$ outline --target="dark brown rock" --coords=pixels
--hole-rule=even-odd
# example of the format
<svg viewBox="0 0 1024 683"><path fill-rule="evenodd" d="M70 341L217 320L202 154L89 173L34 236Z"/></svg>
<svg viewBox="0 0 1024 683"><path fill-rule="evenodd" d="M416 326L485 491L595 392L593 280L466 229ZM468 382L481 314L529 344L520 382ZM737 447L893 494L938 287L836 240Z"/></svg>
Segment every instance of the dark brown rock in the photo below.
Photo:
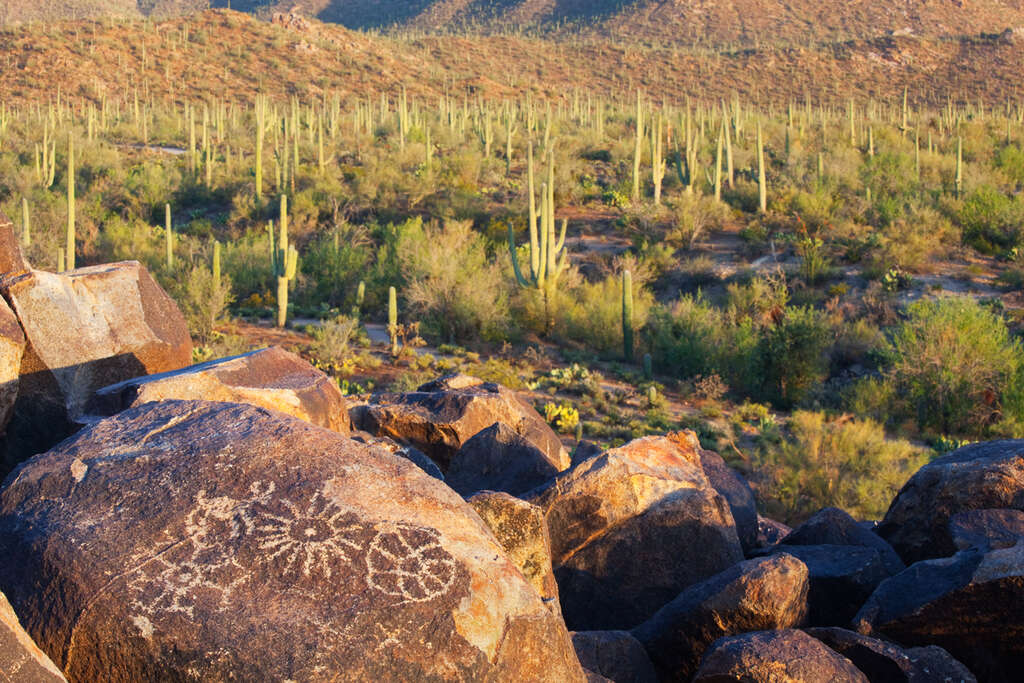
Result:
<svg viewBox="0 0 1024 683"><path fill-rule="evenodd" d="M553 612L560 616L561 612L558 600L558 590L552 569L550 539L543 511L538 507L503 492L481 491L467 501L493 533L508 556Z"/></svg>
<svg viewBox="0 0 1024 683"><path fill-rule="evenodd" d="M843 510L832 507L821 510L779 541L783 545L837 545L862 546L878 550L890 575L898 573L906 568L899 556L885 540L870 530L866 529Z"/></svg>
<svg viewBox="0 0 1024 683"><path fill-rule="evenodd" d="M972 510L954 514L949 521L950 536L958 550L978 547L985 550L1012 547L1024 538L1024 510L988 509L986 510Z"/></svg>
<svg viewBox="0 0 1024 683"><path fill-rule="evenodd" d="M0 496L0 550L21 562L0 563L0 582L29 632L75 681L248 680L521 680L582 681L584 677L563 622L551 614L472 509L458 495L405 460L280 413L248 405L174 400L142 405L101 421L19 467Z"/></svg>
<svg viewBox="0 0 1024 683"><path fill-rule="evenodd" d="M701 466L700 457L685 433L639 439L583 462L531 494L529 499L544 509L551 535L553 559L566 623L574 630L610 630L630 628L641 623L688 586L704 580L744 559L728 503L710 484Z"/></svg>
<svg viewBox="0 0 1024 683"><path fill-rule="evenodd" d="M1013 547L984 552L977 548L961 551L952 557L918 562L903 572L883 582L855 618L856 629L863 634L885 636L905 645L938 645L962 662L981 680L1000 681L1020 681L1020 673L1024 668L1024 573L1024 540Z"/></svg>
<svg viewBox="0 0 1024 683"><path fill-rule="evenodd" d="M4 288L3 281L18 276L30 270L30 266L25 258L21 249L19 234L12 222L4 213L0 211L0 293Z"/></svg>
<svg viewBox="0 0 1024 683"><path fill-rule="evenodd" d="M350 436L355 440L382 449L391 454L407 459L429 475L444 482L444 475L433 461L419 450L407 444L401 444L387 437L376 437L363 432L355 432Z"/></svg>
<svg viewBox="0 0 1024 683"><path fill-rule="evenodd" d="M0 593L0 680L12 683L49 683L66 682L65 677L44 652L43 653L21 626L17 616L4 595Z"/></svg>
<svg viewBox="0 0 1024 683"><path fill-rule="evenodd" d="M582 666L587 670L599 674L616 683L657 683L658 679L655 671L642 645L627 631L582 631L571 633L573 645Z"/></svg>
<svg viewBox="0 0 1024 683"><path fill-rule="evenodd" d="M792 531L791 527L777 521L758 515L758 525L757 548L769 548L777 544L778 542Z"/></svg>
<svg viewBox="0 0 1024 683"><path fill-rule="evenodd" d="M693 677L708 646L718 638L753 631L790 628L802 625L807 617L808 569L799 559L783 554L744 561L705 581L690 587L662 608L650 619L632 631L643 645L655 665L661 681L688 681Z"/></svg>
<svg viewBox="0 0 1024 683"><path fill-rule="evenodd" d="M377 436L388 436L400 442L408 442L428 455L446 472L453 457L470 438L496 422L504 423L544 453L549 462L556 463L559 470L568 468L571 460L557 436L535 410L514 392L497 384L484 382L464 375L454 375L423 385L415 392L400 394L380 394L373 397L371 403L353 411L353 420L358 428Z"/></svg>
<svg viewBox="0 0 1024 683"><path fill-rule="evenodd" d="M936 646L904 649L891 643L841 628L806 628L807 633L848 659L874 683L976 683L976 679L970 671L943 649Z"/></svg>
<svg viewBox="0 0 1024 683"><path fill-rule="evenodd" d="M719 454L700 448L699 450L702 468L714 489L728 501L735 523L738 535L745 553L757 548L758 516L755 498L747 481L737 472L728 466ZM696 441L696 434L692 437Z"/></svg>
<svg viewBox="0 0 1024 683"><path fill-rule="evenodd" d="M24 335L16 318L4 300L0 297L0 436L7 425L17 397L21 363L25 345Z"/></svg>
<svg viewBox="0 0 1024 683"><path fill-rule="evenodd" d="M131 379L97 390L87 409L90 415L107 416L144 403L169 399L218 401L250 404L278 411L344 434L350 434L350 421L345 400L336 383L328 376L298 356L277 347L270 347L237 356L215 360L168 372Z"/></svg>
<svg viewBox="0 0 1024 683"><path fill-rule="evenodd" d="M508 425L498 422L480 431L464 443L452 460L446 475L447 484L464 496L483 490L501 491L515 495L520 495L552 479L563 469L563 462L552 462L547 454L528 439L515 431Z"/></svg>
<svg viewBox="0 0 1024 683"><path fill-rule="evenodd" d="M694 683L725 683L729 681L740 681L747 683L867 683L868 679L848 660L806 633L796 630L776 630L750 633L718 639L709 649L694 679Z"/></svg>
<svg viewBox="0 0 1024 683"><path fill-rule="evenodd" d="M957 551L949 532L949 519L956 513L970 510L1000 508L1024 510L1024 440L987 442L966 446L933 461L914 474L897 495L877 530L896 550L908 564L919 560L950 556Z"/></svg>

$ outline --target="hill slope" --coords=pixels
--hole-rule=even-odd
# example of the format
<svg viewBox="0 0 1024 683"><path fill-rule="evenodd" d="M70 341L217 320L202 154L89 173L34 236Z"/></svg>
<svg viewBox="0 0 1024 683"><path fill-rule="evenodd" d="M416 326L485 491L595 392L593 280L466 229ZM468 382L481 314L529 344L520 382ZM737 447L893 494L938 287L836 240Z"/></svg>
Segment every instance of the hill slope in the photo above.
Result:
<svg viewBox="0 0 1024 683"><path fill-rule="evenodd" d="M209 0L3 0L0 4L0 26L8 26L38 22L47 23L77 19L163 17L184 14L209 8Z"/></svg>

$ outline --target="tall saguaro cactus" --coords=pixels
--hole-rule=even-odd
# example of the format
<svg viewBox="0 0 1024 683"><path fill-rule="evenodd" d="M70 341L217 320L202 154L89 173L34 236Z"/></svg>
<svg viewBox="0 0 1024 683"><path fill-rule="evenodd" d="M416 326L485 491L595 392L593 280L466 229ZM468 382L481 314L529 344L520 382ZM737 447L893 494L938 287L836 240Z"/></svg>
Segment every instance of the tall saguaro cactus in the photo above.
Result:
<svg viewBox="0 0 1024 683"><path fill-rule="evenodd" d="M654 190L654 203L659 206L661 202L662 186L666 168L663 151L663 118L659 115L657 118L656 124L652 122L652 178Z"/></svg>
<svg viewBox="0 0 1024 683"><path fill-rule="evenodd" d="M69 133L68 144L67 198L68 212L66 238L66 270L75 270L75 243L76 239L75 230L76 219L75 208L75 173L74 150L73 134Z"/></svg>
<svg viewBox="0 0 1024 683"><path fill-rule="evenodd" d="M173 268L174 263L173 240L173 230L171 214L171 209L169 204L165 204L165 242L166 266L169 270Z"/></svg>
<svg viewBox="0 0 1024 683"><path fill-rule="evenodd" d="M22 235L21 239L23 246L29 247L31 244L30 217L28 199L23 196L21 205L22 211Z"/></svg>
<svg viewBox="0 0 1024 683"><path fill-rule="evenodd" d="M388 330L391 346L391 352L393 356L398 356L398 331L397 308L397 292L394 286L389 287L388 310Z"/></svg>
<svg viewBox="0 0 1024 683"><path fill-rule="evenodd" d="M759 212L763 214L767 212L767 199L766 176L762 127L759 119L757 127L757 150L758 172L759 202Z"/></svg>
<svg viewBox="0 0 1024 683"><path fill-rule="evenodd" d="M298 253L294 246L290 245L288 235L287 196L282 194L280 200L280 228L277 248L272 250L273 258L273 269L277 282L277 327L284 328L287 319L288 291L289 283L296 276Z"/></svg>
<svg viewBox="0 0 1024 683"><path fill-rule="evenodd" d="M263 183L263 159L264 135L266 128L266 103L263 95L257 95L255 99L256 138L255 153L255 194L257 202L262 201Z"/></svg>
<svg viewBox="0 0 1024 683"><path fill-rule="evenodd" d="M637 97L636 128L633 177L632 200L639 201L640 195L640 171L642 148L644 133L644 123L641 91L637 90Z"/></svg>

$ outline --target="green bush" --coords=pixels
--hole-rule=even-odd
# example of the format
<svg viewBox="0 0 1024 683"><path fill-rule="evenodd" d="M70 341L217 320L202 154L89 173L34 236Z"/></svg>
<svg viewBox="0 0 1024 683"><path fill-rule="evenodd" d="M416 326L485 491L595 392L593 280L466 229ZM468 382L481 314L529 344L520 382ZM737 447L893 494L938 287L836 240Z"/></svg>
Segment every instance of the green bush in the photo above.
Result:
<svg viewBox="0 0 1024 683"><path fill-rule="evenodd" d="M992 186L982 186L972 192L960 205L955 217L962 229L964 242L984 253L997 254L1007 251L1018 245L1021 237L1021 227L1024 222L1024 203L1018 198L1011 198Z"/></svg>
<svg viewBox="0 0 1024 683"><path fill-rule="evenodd" d="M829 326L821 313L810 307L797 307L788 309L777 324L767 329L759 341L754 357L760 382L756 396L779 407L786 408L799 404L809 397L815 388L819 387L828 376L829 360L826 351L831 343Z"/></svg>

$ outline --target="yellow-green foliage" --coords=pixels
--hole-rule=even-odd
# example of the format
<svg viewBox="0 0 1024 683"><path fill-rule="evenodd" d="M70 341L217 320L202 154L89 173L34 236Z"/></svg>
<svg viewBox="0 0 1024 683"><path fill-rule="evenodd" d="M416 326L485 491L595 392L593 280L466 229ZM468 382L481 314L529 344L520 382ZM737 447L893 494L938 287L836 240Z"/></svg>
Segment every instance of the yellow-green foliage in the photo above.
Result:
<svg viewBox="0 0 1024 683"><path fill-rule="evenodd" d="M579 413L576 408L567 403L546 403L544 407L544 413L546 421L559 432L566 433L572 433L579 423Z"/></svg>

